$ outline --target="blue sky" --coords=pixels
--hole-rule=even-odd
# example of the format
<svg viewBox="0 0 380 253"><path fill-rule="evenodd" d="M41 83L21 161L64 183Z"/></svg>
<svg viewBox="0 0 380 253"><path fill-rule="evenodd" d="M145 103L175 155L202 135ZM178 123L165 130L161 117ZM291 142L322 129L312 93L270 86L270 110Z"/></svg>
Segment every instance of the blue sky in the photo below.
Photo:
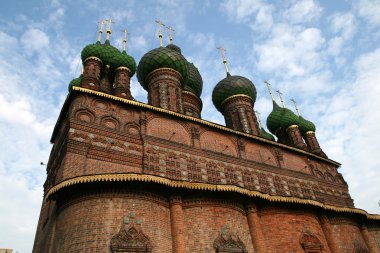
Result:
<svg viewBox="0 0 380 253"><path fill-rule="evenodd" d="M380 18L380 0L334 1L301 0L297 1L226 0L220 1L176 1L172 0L150 1L3 1L0 16L0 149L0 228L0 247L10 247L21 253L31 251L42 198L42 186L46 176L45 167L38 164L42 161L47 162L51 147L49 139L67 92L68 83L81 72L80 52L84 46L97 40L98 20L111 17L116 21L112 29L111 42L120 49L122 44L122 31L125 27L130 31L128 51L138 62L144 53L158 46L156 18L175 28L174 43L180 46L184 55L198 67L204 81L202 98L204 105L202 118L225 125L224 119L211 103L212 88L226 75L216 46L225 46L231 74L242 75L253 81L259 94L254 108L261 112L263 123L272 108L270 97L263 82L268 79L274 89L280 89L284 94L287 106L291 108L290 98L294 98L298 102L302 115L317 124L317 136L321 146L330 158L342 163L340 170L348 183L357 207L373 213L380 213L380 163L377 158L380 148L379 124L380 120ZM132 83L132 93L137 100L146 102L146 93L134 77ZM168 43L168 35L164 32L164 41Z"/></svg>

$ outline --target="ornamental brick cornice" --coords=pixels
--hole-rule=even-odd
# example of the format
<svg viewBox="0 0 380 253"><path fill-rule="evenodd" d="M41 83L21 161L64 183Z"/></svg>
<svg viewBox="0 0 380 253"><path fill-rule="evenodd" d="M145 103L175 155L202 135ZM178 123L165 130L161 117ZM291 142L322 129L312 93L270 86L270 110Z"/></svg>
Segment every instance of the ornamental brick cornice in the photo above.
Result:
<svg viewBox="0 0 380 253"><path fill-rule="evenodd" d="M52 195L57 193L66 188L76 185L100 182L145 182L161 184L172 188L194 190L221 192L232 192L242 194L248 196L266 200L271 202L284 203L294 203L317 207L327 211L332 211L336 213L349 213L363 216L369 220L380 220L380 215L369 214L362 209L336 206L322 203L315 200L305 199L295 197L275 196L248 189L232 185L223 185L204 183L193 182L174 180L157 176L151 175L137 174L131 173L129 174L103 174L84 176L80 176L70 179L61 182L50 189L45 196L45 200L49 199ZM330 221L333 216L330 215Z"/></svg>
<svg viewBox="0 0 380 253"><path fill-rule="evenodd" d="M60 124L64 117L69 105L69 101L73 98L74 94L78 94L82 93L86 94L90 94L115 101L135 107L153 111L177 118L178 119L186 120L190 122L194 122L211 128L220 130L224 132L246 137L248 139L254 140L262 143L266 143L272 146L280 147L286 150L289 150L299 154L303 154L313 158L320 161L324 161L335 166L340 166L341 164L328 158L324 158L306 151L295 148L279 143L274 142L261 137L233 130L224 126L219 125L215 123L210 122L206 120L193 117L172 111L157 107L153 106L140 102L118 97L108 94L84 88L74 86L72 90L66 100L54 130L51 138L51 142L53 142L58 131Z"/></svg>

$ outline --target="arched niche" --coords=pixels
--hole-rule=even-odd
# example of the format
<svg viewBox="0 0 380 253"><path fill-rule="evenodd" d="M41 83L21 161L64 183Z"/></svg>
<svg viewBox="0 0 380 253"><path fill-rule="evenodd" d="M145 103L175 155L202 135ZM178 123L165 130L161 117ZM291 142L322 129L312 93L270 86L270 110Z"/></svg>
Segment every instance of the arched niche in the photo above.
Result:
<svg viewBox="0 0 380 253"><path fill-rule="evenodd" d="M158 138L163 139L170 141L188 145L191 145L191 141L190 136L185 127L176 121L168 119L162 118L154 118L150 120L149 121L147 125L147 134Z"/></svg>
<svg viewBox="0 0 380 253"><path fill-rule="evenodd" d="M206 131L201 134L200 139L200 145L202 149L209 150L214 152L226 154L226 155L237 156L236 144L230 139L225 135L221 134L217 132L210 131Z"/></svg>

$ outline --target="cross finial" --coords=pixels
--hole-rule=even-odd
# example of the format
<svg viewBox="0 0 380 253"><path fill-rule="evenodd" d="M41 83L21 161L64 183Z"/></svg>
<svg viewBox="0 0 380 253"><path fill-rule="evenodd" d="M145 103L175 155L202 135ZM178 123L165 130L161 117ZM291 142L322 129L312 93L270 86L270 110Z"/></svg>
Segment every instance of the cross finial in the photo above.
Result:
<svg viewBox="0 0 380 253"><path fill-rule="evenodd" d="M104 25L105 23L103 19L102 19L98 22L99 24L98 38L97 41L100 42L101 42L102 32L103 34Z"/></svg>
<svg viewBox="0 0 380 253"><path fill-rule="evenodd" d="M262 128L262 123L260 117L260 112L256 110L255 111L255 112L257 116L257 118L260 128Z"/></svg>
<svg viewBox="0 0 380 253"><path fill-rule="evenodd" d="M275 91L278 93L278 94L280 98L283 108L286 108L285 103L282 96L284 94L282 93L278 90Z"/></svg>
<svg viewBox="0 0 380 253"><path fill-rule="evenodd" d="M292 97L291 101L292 101L298 115L299 116L301 116L300 112L297 106L296 102Z"/></svg>
<svg viewBox="0 0 380 253"><path fill-rule="evenodd" d="M175 30L171 27L173 26L165 26L169 31L169 40L171 45L173 41L173 33Z"/></svg>
<svg viewBox="0 0 380 253"><path fill-rule="evenodd" d="M275 99L271 90L271 85L270 84L266 79L264 82L267 86L269 92L273 102L274 100L275 102Z"/></svg>
<svg viewBox="0 0 380 253"><path fill-rule="evenodd" d="M107 25L107 29L106 33L107 33L106 37L106 41L109 41L111 32L111 24L114 23L112 19L110 17L107 21L106 19Z"/></svg>
<svg viewBox="0 0 380 253"><path fill-rule="evenodd" d="M163 22L159 20L156 20L156 24L157 22L159 26L159 37L158 35L160 43L160 47L164 46L163 45L162 38L162 27L165 26Z"/></svg>
<svg viewBox="0 0 380 253"><path fill-rule="evenodd" d="M223 61L223 62L225 66L226 74L228 75L229 73L227 60L225 55L226 49L222 47L218 47L216 48L220 51Z"/></svg>
<svg viewBox="0 0 380 253"><path fill-rule="evenodd" d="M126 51L127 45L127 35L129 34L127 29L123 29L125 30L121 30L124 32L123 43L123 51Z"/></svg>

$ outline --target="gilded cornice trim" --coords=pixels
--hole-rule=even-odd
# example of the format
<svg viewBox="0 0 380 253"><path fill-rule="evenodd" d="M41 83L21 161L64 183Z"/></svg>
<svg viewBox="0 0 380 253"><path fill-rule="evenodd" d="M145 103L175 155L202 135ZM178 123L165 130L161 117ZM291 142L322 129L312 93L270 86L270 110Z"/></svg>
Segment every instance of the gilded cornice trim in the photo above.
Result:
<svg viewBox="0 0 380 253"><path fill-rule="evenodd" d="M374 220L380 220L380 215L373 214L369 214L365 211L361 209L345 207L340 207L326 204L313 200L299 198L295 197L275 196L244 188L232 185L220 185L205 183L182 181L174 180L153 175L139 174L132 174L104 174L81 176L65 180L66 181L61 182L50 189L45 195L45 199L47 199L53 194L67 187L80 184L98 182L126 182L130 181L151 182L160 184L175 188L181 188L195 190L217 191L222 192L234 192L253 197L264 199L271 202L276 202L293 203L304 204L319 207L325 210L333 211L343 213L350 213L363 215L367 217L367 219Z"/></svg>
<svg viewBox="0 0 380 253"><path fill-rule="evenodd" d="M101 63L102 63L102 60L96 57L92 56L91 56L87 58L83 61L86 62L89 60L93 60L98 61Z"/></svg>
<svg viewBox="0 0 380 253"><path fill-rule="evenodd" d="M253 100L250 96L243 94L238 94L231 96L227 98L224 100L223 101L220 106L222 109L224 105L230 100L237 97L244 97L249 99L252 103L253 105Z"/></svg>
<svg viewBox="0 0 380 253"><path fill-rule="evenodd" d="M315 132L313 131L308 131L306 132L307 136L309 134L315 134Z"/></svg>
<svg viewBox="0 0 380 253"><path fill-rule="evenodd" d="M258 140L262 142L267 143L271 145L281 147L285 149L294 151L295 152L304 154L311 157L331 163L339 167L341 164L335 161L318 156L309 152L279 143L272 141L266 139L259 136L249 134L237 131L205 120L189 116L172 111L157 107L153 106L140 102L123 98L118 97L105 93L89 89L83 88L84 87L73 86L71 91L77 91L81 92L95 95L117 101L127 104L142 108L144 108L174 116L180 118L195 122L217 129L227 132L233 133L237 135L246 137L250 139Z"/></svg>
<svg viewBox="0 0 380 253"><path fill-rule="evenodd" d="M124 66L121 66L117 68L116 67L115 72L119 70L126 70L130 73L132 73L130 69L129 68Z"/></svg>

